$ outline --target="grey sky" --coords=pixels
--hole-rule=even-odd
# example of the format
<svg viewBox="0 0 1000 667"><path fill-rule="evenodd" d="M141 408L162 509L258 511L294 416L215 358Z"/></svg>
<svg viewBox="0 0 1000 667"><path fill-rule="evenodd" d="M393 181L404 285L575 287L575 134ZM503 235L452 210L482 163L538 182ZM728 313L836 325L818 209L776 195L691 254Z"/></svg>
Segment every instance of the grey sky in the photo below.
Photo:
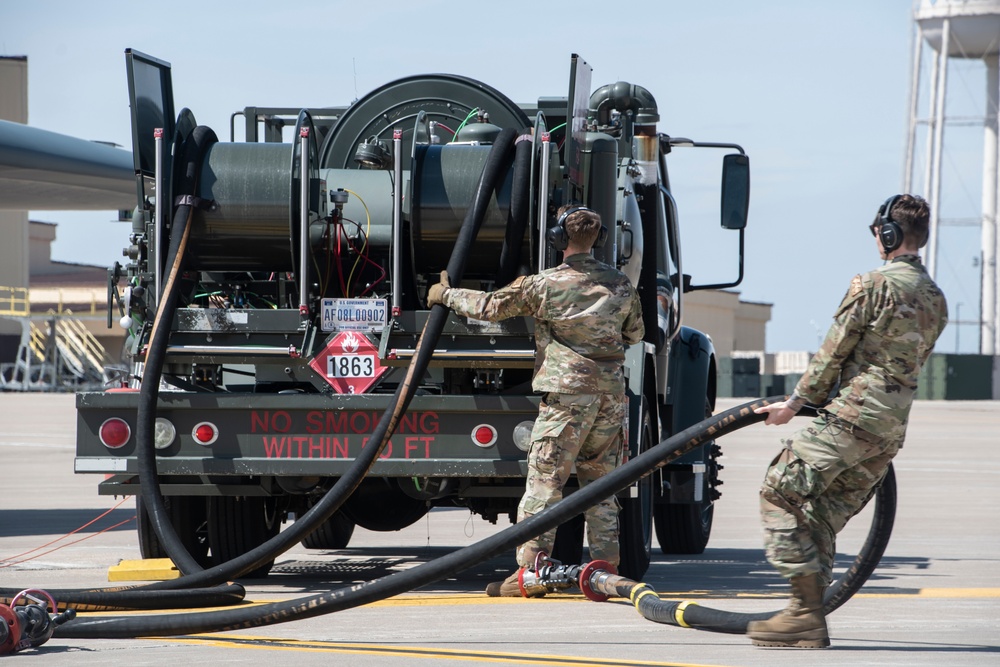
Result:
<svg viewBox="0 0 1000 667"><path fill-rule="evenodd" d="M594 87L621 79L647 87L658 100L661 132L698 140L740 142L751 156L751 205L743 299L775 304L768 332L768 350L815 349L853 275L880 263L868 227L880 202L901 188L912 43L911 0L650 2L643 3L507 1L503 3L304 1L286 4L249 0L238 3L174 1L175 14L156 16L151 3L98 1L86 3L36 0L0 3L0 54L29 56L29 124L56 132L131 146L123 51L129 46L172 63L176 108L190 107L198 120L228 139L230 114L246 106L326 106L346 103L395 78L418 73L450 72L481 79L520 103L566 93L570 53L580 53L594 69ZM706 212L718 197L717 175L683 180L679 153L672 173L685 241L685 268L700 283L728 277L735 258L735 235L716 230L718 222ZM128 230L105 213L43 213L32 218L60 222L54 259L104 265L120 259ZM978 307L978 271L970 262L978 253L978 232L947 231L941 237L940 279L952 305L963 301L962 319L973 318ZM946 189L952 216L978 215L982 127L945 159L966 175ZM951 85L974 100L984 87L980 73L954 74ZM974 350L976 327L962 328L962 351ZM955 331L949 326L938 350L953 352Z"/></svg>

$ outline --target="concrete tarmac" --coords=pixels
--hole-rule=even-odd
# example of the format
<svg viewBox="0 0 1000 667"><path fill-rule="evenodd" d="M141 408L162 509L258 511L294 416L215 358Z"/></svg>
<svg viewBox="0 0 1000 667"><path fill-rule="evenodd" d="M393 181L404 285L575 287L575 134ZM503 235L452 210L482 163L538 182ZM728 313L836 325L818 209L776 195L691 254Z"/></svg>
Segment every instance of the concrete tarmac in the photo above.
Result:
<svg viewBox="0 0 1000 667"><path fill-rule="evenodd" d="M421 589L385 601L316 618L238 632L146 639L54 640L8 659L42 659L46 665L107 665L218 664L268 661L275 664L456 667L473 664L754 666L759 665L1000 665L1000 402L918 402L913 410L907 443L895 461L899 492L895 531L882 562L862 591L829 617L833 646L829 650L754 649L747 638L661 625L643 619L626 600L592 603L578 594L552 594L543 599L490 599L481 594L485 585L513 570L512 556L499 557ZM73 475L75 416L73 395L2 394L0 403L0 588L89 588L108 586L108 568L124 559L138 559L134 500L97 495L98 475ZM784 427L753 426L721 439L724 484L708 549L699 556L664 556L654 542L654 559L645 580L662 595L729 611L756 612L782 608L786 588L763 558L756 494L766 466L780 447L779 439L796 428L795 423ZM386 534L357 530L348 550L309 550L299 546L279 557L269 578L245 581L250 601L292 600L405 570L482 539L507 526L493 526L463 510L435 510L406 530ZM871 522L870 508L854 519L838 540L838 564L847 567L860 546ZM743 402L726 398L720 409Z"/></svg>

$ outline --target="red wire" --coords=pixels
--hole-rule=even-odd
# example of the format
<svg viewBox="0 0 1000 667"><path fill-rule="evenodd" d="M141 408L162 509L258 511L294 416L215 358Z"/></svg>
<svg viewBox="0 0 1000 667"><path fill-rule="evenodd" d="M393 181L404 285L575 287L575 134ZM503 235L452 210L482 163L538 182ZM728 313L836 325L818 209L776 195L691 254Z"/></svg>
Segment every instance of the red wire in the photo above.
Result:
<svg viewBox="0 0 1000 667"><path fill-rule="evenodd" d="M384 268L370 259L369 252L371 244L367 242L364 247L364 252L360 252L351 242L348 238L348 243L351 247L351 249L358 253L361 259L378 269L381 273L381 276L365 289L362 293L357 296L361 297L369 293L373 288L384 280L387 274ZM360 279L360 271L359 273L359 281Z"/></svg>
<svg viewBox="0 0 1000 667"><path fill-rule="evenodd" d="M42 556L101 534L134 520L136 515L119 523L82 538L36 555L31 557L20 560L13 560L32 553L33 553L58 542L86 528L107 515L115 509L116 509L130 498L126 497L117 504L92 520L76 529L54 540L35 548L0 561L0 568L12 566L29 561Z"/></svg>

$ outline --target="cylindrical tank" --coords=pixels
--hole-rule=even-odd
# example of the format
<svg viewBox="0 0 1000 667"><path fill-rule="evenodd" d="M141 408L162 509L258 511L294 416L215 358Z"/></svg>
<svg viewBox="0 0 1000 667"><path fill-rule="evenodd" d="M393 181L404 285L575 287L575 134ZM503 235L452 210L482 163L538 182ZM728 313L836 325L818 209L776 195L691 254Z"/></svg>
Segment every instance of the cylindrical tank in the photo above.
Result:
<svg viewBox="0 0 1000 667"><path fill-rule="evenodd" d="M445 145L418 146L411 187L410 226L413 249L413 263L416 273L440 271L446 267L469 205L472 201L491 146ZM496 276L510 210L512 170L508 169L499 189L494 192L481 228L467 258L465 278L492 280ZM522 256L529 257L528 242L524 238Z"/></svg>
<svg viewBox="0 0 1000 667"><path fill-rule="evenodd" d="M293 181L291 168L292 148L287 144L239 144L217 143L208 151L202 171L201 198L216 202L211 209L196 208L191 232L189 269L207 271L294 271L293 248L297 248L297 216L292 212L297 186ZM487 145L477 146L444 144L417 147L416 174L406 196L412 247L403 250L411 253L416 274L440 271L446 266L491 148ZM345 189L351 191L343 213L363 229L372 247L387 248L391 240L392 206L390 172L358 169L325 169L320 172L330 190ZM509 169L499 189L494 192L484 222L468 259L467 278L491 280L497 273L510 211L512 173ZM522 256L529 257L528 238L522 240ZM410 174L404 173L404 189Z"/></svg>
<svg viewBox="0 0 1000 667"><path fill-rule="evenodd" d="M291 165L292 144L216 143L208 150L201 176L201 199L217 202L211 210L195 209L189 244L191 269L209 271L244 270L292 271L292 253L291 210L294 197Z"/></svg>

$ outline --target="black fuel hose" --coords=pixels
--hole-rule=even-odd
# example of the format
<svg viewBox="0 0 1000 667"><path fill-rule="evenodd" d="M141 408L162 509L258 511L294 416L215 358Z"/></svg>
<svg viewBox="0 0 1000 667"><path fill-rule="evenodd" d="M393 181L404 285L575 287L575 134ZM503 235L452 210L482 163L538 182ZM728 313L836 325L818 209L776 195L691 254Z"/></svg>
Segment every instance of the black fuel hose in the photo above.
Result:
<svg viewBox="0 0 1000 667"><path fill-rule="evenodd" d="M720 610L704 606L691 600L666 600L660 598L651 586L616 575L601 575L597 583L590 585L603 593L629 599L643 617L658 623L724 633L745 634L749 622L769 619L776 611L757 613L739 613ZM890 538L896 508L896 486L894 470L891 463L884 478L876 491L874 516L866 541L851 566L830 588L824 596L823 612L827 615L836 610L862 586L879 562Z"/></svg>
<svg viewBox="0 0 1000 667"><path fill-rule="evenodd" d="M71 608L79 612L95 612L133 610L189 609L195 607L219 607L240 604L245 600L245 589L241 584L234 583L208 588L167 590L161 591L148 591L134 586L85 590L44 588L52 596L60 610ZM23 591L14 592L10 589L0 589L0 603L10 605L16 596Z"/></svg>
<svg viewBox="0 0 1000 667"><path fill-rule="evenodd" d="M173 215L174 222L167 254L169 271L148 345L137 413L138 469L144 506L148 508L150 520L162 544L182 572L193 572L201 569L183 546L169 520L157 482L155 463L155 449L152 445L160 380L170 326L178 300L177 284L181 276L191 221L199 188L201 166L208 149L218 141L214 131L204 126L197 126L183 143L183 161L179 167L177 192L182 194ZM78 590L49 590L61 608L72 607L78 610L158 609L239 604L245 597L245 589L240 584L230 583L210 588L204 587L225 582L225 576L209 584L189 585L181 578L169 582L168 590L155 590L155 585ZM8 600L17 594L7 589L0 589L0 600ZM158 205L167 206L169 202L159 200Z"/></svg>
<svg viewBox="0 0 1000 667"><path fill-rule="evenodd" d="M193 199L200 194L200 174L205 155L210 147L218 141L214 131L205 126L197 126L184 143L184 156L177 191L183 195L172 216L173 222L167 255L169 271L162 291L147 348L138 401L136 434L137 440L137 462L141 499L157 538L178 569L184 574L201 571L201 567L184 546L172 524L159 488L156 466L156 452L153 442L160 382L172 323L179 298L179 283L183 269L194 210ZM162 206L168 202L157 202Z"/></svg>
<svg viewBox="0 0 1000 667"><path fill-rule="evenodd" d="M508 285L516 276L521 260L521 253L529 216L531 200L531 167L533 155L533 146L530 128L522 131L515 143L515 153L512 174L512 186L509 219L500 256L500 262L496 280L498 286Z"/></svg>
<svg viewBox="0 0 1000 667"><path fill-rule="evenodd" d="M137 437L141 438L138 463L144 504L148 504L153 528L168 554L186 575L178 579L142 586L142 591L213 585L254 570L291 548L315 530L334 514L359 485L385 446L409 404L427 368L450 312L442 305L435 305L428 316L411 363L390 404L372 433L369 441L378 445L367 447L324 497L287 529L268 541L230 561L204 570L194 561L176 534L163 504L155 464L155 451L152 443L155 418L156 395L166 342L166 334L150 342L143 382L144 390L148 382L150 389L140 401ZM457 284L464 276L466 259L485 218L491 200L509 166L512 144L516 134L513 129L505 129L498 135L488 157L473 198L457 237L447 269L450 278ZM166 331L173 316L171 310L163 311L171 303L165 300L158 319L166 318ZM160 363L151 368L150 357Z"/></svg>
<svg viewBox="0 0 1000 667"><path fill-rule="evenodd" d="M96 619L77 619L58 628L56 634L61 638L123 638L145 636L165 636L252 628L318 616L375 602L438 581L493 557L557 526L605 498L624 489L668 462L686 454L704 443L763 420L766 416L755 414L754 409L786 398L776 396L746 403L713 416L686 429L633 458L615 470L539 513L479 542L413 568L371 581L331 592L290 601L266 604L252 608L138 617L107 617ZM847 576L854 579L862 574L862 570L852 570Z"/></svg>

